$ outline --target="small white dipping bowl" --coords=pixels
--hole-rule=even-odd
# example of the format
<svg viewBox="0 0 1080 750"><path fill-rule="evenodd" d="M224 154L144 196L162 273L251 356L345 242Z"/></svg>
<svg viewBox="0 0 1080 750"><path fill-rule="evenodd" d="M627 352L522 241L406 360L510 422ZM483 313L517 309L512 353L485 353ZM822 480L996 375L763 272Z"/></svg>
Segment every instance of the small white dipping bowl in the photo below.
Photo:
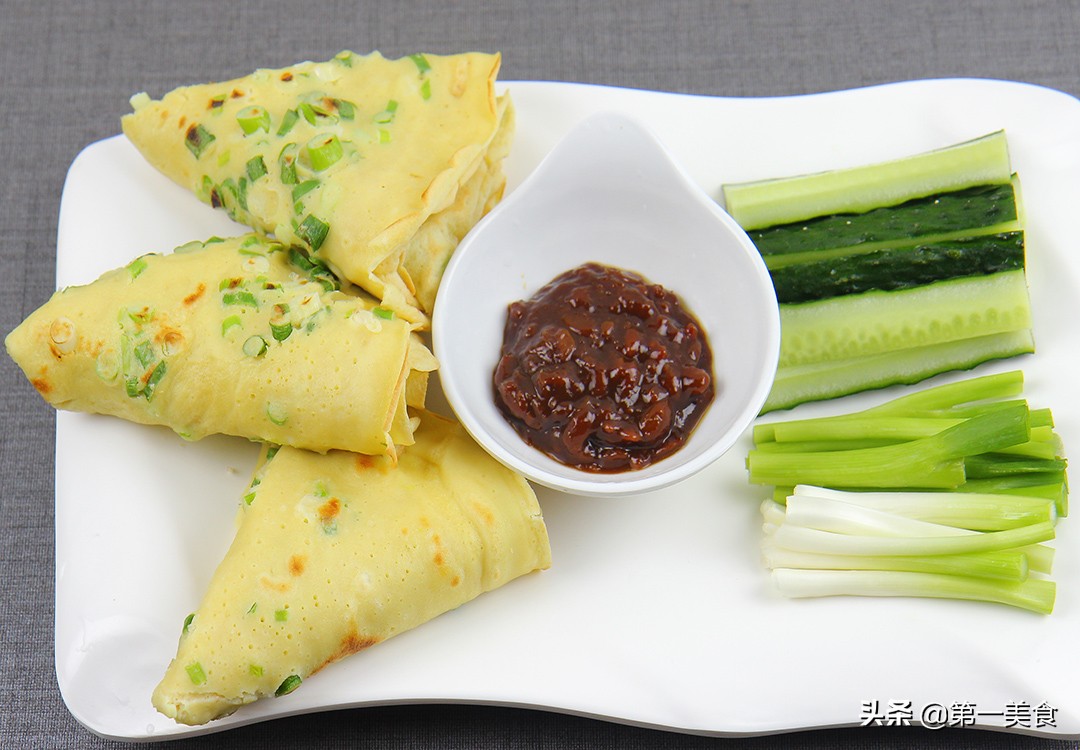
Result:
<svg viewBox="0 0 1080 750"><path fill-rule="evenodd" d="M736 442L758 413L772 385L778 357L780 333L778 306L767 270L752 242L736 222L685 174L655 137L638 122L617 113L602 113L585 120L551 151L533 173L465 236L444 273L433 314L432 337L446 399L466 429L494 457L538 484L573 494L600 496L623 495L656 490L687 478L711 464ZM508 304L530 297L557 276L589 261L633 271L677 294L702 325L713 352L714 400L683 446L672 455L643 469L616 473L593 473L563 465L526 443L507 422L494 403L493 375L501 350Z"/></svg>

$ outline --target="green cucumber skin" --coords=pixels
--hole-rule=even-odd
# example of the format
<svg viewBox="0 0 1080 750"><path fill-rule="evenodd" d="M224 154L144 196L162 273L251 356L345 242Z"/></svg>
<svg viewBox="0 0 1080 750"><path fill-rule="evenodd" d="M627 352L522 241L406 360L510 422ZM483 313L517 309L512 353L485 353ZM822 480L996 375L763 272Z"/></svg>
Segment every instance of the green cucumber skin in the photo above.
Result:
<svg viewBox="0 0 1080 750"><path fill-rule="evenodd" d="M819 217L805 221L753 230L748 233L760 253L769 261L780 260L769 256L803 253L810 254L834 248L858 248L865 245L902 244L937 235L976 234L974 230L1007 225L1018 221L1015 184L984 185L912 200L897 206L876 208L861 214L837 214Z"/></svg>
<svg viewBox="0 0 1080 750"><path fill-rule="evenodd" d="M871 252L777 268L769 271L780 304L793 304L877 290L892 291L908 289L954 278L987 275L1025 268L1025 244L1023 232L1011 232L896 248L875 250Z"/></svg>
<svg viewBox="0 0 1080 750"><path fill-rule="evenodd" d="M780 305L781 329L779 368L848 359L1030 328L1031 314L1026 278L1022 269L983 276L955 278L905 290L887 292L878 290L796 304Z"/></svg>
<svg viewBox="0 0 1080 750"><path fill-rule="evenodd" d="M894 385L910 385L947 371L968 370L989 361L1009 358L1034 352L1034 342L1030 328L1015 331L893 351L877 355L797 367L779 368L772 388L760 414L792 408L804 403L832 399L868 390L878 389Z"/></svg>

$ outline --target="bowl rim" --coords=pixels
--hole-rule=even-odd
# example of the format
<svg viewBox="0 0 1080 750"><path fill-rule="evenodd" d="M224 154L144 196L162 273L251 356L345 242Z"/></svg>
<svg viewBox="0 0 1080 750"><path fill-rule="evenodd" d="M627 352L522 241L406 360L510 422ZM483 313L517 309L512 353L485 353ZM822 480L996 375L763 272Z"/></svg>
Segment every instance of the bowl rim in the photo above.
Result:
<svg viewBox="0 0 1080 750"><path fill-rule="evenodd" d="M475 225L461 241L444 270L432 315L431 333L434 353L439 362L440 383L449 406L466 430L490 454L503 464L534 482L554 490L581 496L608 497L645 493L663 489L697 474L729 451L758 415L772 386L779 357L780 333L779 311L775 296L771 295L770 314L762 323L763 352L762 375L731 426L709 445L691 457L677 460L702 425L697 425L680 449L653 466L671 466L643 474L639 471L613 472L592 472L576 469L574 478L557 475L510 452L492 437L459 387L447 363L454 361L454 354L444 346L445 338L439 335L446 317L447 306L438 303L453 284L471 249L489 226L531 192L534 183L543 181L552 164L559 161L566 147L588 131L609 126L633 130L654 148L675 177L703 208L709 211L734 234L749 258L762 289L772 290L772 283L764 263L749 237L719 203L709 197L653 131L637 119L615 109L595 113L575 124L543 157L514 190ZM544 460L554 460L522 439L521 444Z"/></svg>

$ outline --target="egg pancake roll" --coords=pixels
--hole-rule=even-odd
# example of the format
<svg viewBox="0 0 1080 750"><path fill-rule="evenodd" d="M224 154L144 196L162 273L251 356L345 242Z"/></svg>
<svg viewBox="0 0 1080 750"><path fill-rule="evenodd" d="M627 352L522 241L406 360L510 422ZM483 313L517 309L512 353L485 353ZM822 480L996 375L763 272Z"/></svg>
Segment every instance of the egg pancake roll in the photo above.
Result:
<svg viewBox="0 0 1080 750"><path fill-rule="evenodd" d="M388 459L336 451L321 455L289 448L270 449L241 504L237 535L210 581L202 602L182 627L177 653L152 696L156 709L183 724L199 725L236 711L241 705L291 692L323 667L417 626L511 580L551 564L548 537L537 500L528 482L486 454L457 423L426 413L414 445L403 449L395 468Z"/></svg>
<svg viewBox="0 0 1080 750"><path fill-rule="evenodd" d="M279 69L261 69L241 78L177 88L156 101L143 93L131 98L134 111L122 118L122 130L150 164L207 203L225 210L236 221L271 235L287 245L299 245L420 328L429 322L405 263L406 248L427 223L426 234L439 237L438 254L454 247L461 230L442 231L442 219L463 219L465 212L445 214L477 171L492 171L494 161L501 161L513 126L508 95L496 96L494 86L501 60L498 54L415 55L389 60L377 52L364 56L345 51L326 62L305 62ZM481 207L502 194L499 178L472 184L472 190L483 189ZM480 215L470 210L467 221L472 224ZM419 257L424 266L439 264Z"/></svg>
<svg viewBox="0 0 1080 750"><path fill-rule="evenodd" d="M310 260L301 252L253 233L240 237L191 243L168 254L147 254L89 284L61 289L5 338L6 349L44 399L59 409L107 414L140 423L167 426L189 440L217 432L323 452L336 449L393 456L397 446L411 444L417 419L408 410L424 405L427 374L437 363L410 325L364 294L348 294L326 267Z"/></svg>

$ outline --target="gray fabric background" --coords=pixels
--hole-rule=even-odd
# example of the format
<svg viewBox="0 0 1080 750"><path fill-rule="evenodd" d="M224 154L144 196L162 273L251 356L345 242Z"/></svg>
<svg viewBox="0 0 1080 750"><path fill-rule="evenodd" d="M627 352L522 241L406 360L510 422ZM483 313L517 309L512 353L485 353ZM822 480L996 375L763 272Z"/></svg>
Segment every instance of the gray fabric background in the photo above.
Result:
<svg viewBox="0 0 1080 750"><path fill-rule="evenodd" d="M1080 9L1074 0L922 0L734 1L651 0L618 3L530 0L502 2L253 2L76 2L0 0L0 332L7 332L53 291L57 212L66 169L83 146L116 133L130 94L143 89L159 94L177 85L241 75L253 68L328 57L341 49L380 50L391 57L416 51L500 50L505 54L501 78L572 81L726 96L803 94L908 79L966 76L1021 80L1080 95ZM0 747L119 747L89 734L67 713L56 686L53 663L53 416L6 355L0 360ZM180 747L448 747L807 748L1078 748L1080 743L970 730L939 732L915 729L837 730L735 740L712 740L531 711L482 707L416 706L355 710L281 720L175 744Z"/></svg>

